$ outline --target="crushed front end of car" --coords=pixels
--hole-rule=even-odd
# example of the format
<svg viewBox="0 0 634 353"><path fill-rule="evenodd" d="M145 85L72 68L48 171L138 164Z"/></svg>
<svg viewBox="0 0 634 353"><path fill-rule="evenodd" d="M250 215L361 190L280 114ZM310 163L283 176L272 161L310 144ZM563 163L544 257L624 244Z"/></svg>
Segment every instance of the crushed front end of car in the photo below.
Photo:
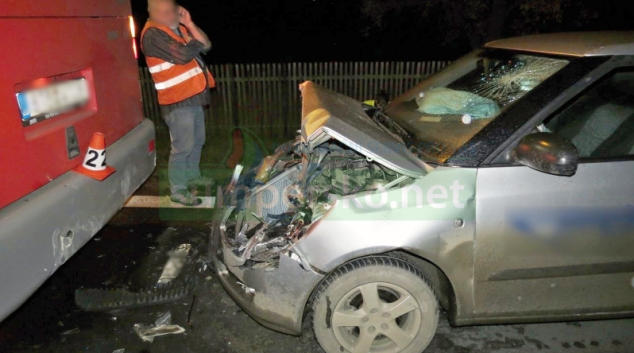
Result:
<svg viewBox="0 0 634 353"><path fill-rule="evenodd" d="M297 247L343 198L366 193L370 194L408 184L428 172L429 168L408 150L402 142L382 129L364 113L359 102L326 89L311 82L302 84L303 113L301 134L296 139L281 146L257 168L243 172L241 166L237 167L230 184L218 191L217 206L220 210L212 225L211 258L219 278L233 299L248 313L264 326L290 334L300 334L305 307L313 290L326 274L310 264L305 255Z"/></svg>

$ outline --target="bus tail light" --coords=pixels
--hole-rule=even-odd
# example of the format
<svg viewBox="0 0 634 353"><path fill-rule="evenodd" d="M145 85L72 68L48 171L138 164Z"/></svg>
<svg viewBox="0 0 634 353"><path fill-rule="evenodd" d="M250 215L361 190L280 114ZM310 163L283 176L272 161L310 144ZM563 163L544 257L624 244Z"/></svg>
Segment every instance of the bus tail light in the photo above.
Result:
<svg viewBox="0 0 634 353"><path fill-rule="evenodd" d="M138 51L137 47L136 40L135 38L132 38L132 46L135 60L136 59L138 59Z"/></svg>
<svg viewBox="0 0 634 353"><path fill-rule="evenodd" d="M136 27L133 16L129 16L129 26L132 42L132 48L135 59L138 59L138 50L136 42Z"/></svg>
<svg viewBox="0 0 634 353"><path fill-rule="evenodd" d="M131 36L132 38L136 38L136 27L133 16L129 16L129 24Z"/></svg>

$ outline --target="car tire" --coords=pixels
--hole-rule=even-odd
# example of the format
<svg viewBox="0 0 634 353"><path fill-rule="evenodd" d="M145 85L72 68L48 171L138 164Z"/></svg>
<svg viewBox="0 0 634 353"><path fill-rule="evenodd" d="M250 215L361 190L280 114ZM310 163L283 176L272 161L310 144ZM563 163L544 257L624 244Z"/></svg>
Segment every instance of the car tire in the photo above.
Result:
<svg viewBox="0 0 634 353"><path fill-rule="evenodd" d="M423 352L432 340L438 326L439 306L435 293L418 268L406 261L388 256L372 256L351 261L341 266L323 280L317 288L312 305L313 330L317 340L325 352L330 353L390 352L417 353Z"/></svg>

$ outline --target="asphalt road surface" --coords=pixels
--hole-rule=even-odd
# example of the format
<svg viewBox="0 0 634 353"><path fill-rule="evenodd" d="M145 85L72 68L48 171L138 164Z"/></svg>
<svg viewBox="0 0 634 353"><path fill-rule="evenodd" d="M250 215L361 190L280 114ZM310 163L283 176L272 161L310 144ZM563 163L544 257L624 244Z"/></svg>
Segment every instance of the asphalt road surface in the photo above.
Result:
<svg viewBox="0 0 634 353"><path fill-rule="evenodd" d="M227 295L209 270L203 272L200 257L205 255L208 234L207 213L203 211L177 210L174 214L155 209L125 208L91 241L61 268L17 311L0 325L0 352L112 352L125 348L125 353L222 352L244 353L249 352L320 352L309 329L303 337L294 337L274 332L259 325L244 313ZM438 332L426 352L502 352L634 352L634 319L540 324L502 325L452 328L443 314ZM73 295L76 288L142 288L157 282L170 250L182 243L193 244L192 260L181 275L198 277L199 284L195 294L173 303L104 313L90 313L80 310L74 303ZM156 337L153 342L143 342L133 330L135 324L150 324L167 311L171 313L173 323L186 328L184 333ZM177 220L188 217L189 221ZM149 191L145 188L138 193Z"/></svg>

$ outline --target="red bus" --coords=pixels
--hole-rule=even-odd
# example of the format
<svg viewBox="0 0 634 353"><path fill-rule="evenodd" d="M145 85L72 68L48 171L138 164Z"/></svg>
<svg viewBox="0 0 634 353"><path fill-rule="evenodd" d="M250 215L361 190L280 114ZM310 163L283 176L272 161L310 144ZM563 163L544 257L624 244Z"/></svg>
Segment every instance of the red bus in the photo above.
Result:
<svg viewBox="0 0 634 353"><path fill-rule="evenodd" d="M0 5L0 26L2 53L0 81L0 214L0 321L15 310L51 275L102 228L139 186L150 176L156 165L154 124L143 117L135 39L136 33L129 0L1 0ZM97 131L105 136L108 165L117 171L101 182L71 170L83 163L92 136Z"/></svg>

